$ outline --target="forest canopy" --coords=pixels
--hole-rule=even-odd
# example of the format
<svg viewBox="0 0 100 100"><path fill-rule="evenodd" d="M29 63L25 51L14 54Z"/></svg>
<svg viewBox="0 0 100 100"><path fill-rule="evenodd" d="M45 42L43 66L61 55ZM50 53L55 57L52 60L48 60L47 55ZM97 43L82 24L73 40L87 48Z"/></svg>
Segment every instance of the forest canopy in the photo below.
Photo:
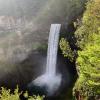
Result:
<svg viewBox="0 0 100 100"><path fill-rule="evenodd" d="M78 26L76 31L75 33L76 41L77 39L76 45L79 49L77 51L78 56L75 63L76 63L76 67L78 75L79 76L76 83L75 84L73 91L74 95L76 95L76 92L80 94L77 95L81 97L85 100L87 100L92 97L92 100L99 98L100 94L100 0L89 0L86 5L86 9L81 20L81 25ZM65 43L65 41L63 38L64 42L60 41L60 46L63 53L63 54L69 58L72 57L70 56L72 51L68 55L69 47L67 41Z"/></svg>
<svg viewBox="0 0 100 100"><path fill-rule="evenodd" d="M95 97L100 95L100 0L92 0L87 3L86 10L83 16L82 21L82 25L80 26L79 27L75 33L75 35L77 39L77 45L82 49L78 51L78 57L76 61L77 70L78 70L79 77L77 81L74 89L78 90L81 94L82 95L87 98L91 97Z"/></svg>

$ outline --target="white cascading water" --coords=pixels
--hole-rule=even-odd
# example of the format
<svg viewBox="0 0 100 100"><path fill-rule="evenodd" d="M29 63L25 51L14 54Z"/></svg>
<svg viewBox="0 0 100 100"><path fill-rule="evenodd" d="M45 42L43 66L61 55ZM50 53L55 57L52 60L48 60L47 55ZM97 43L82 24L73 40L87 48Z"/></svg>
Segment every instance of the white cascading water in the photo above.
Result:
<svg viewBox="0 0 100 100"><path fill-rule="evenodd" d="M59 40L59 36L61 25L62 24L52 24L51 27L49 37L48 44L47 59L46 71L45 74L42 75L34 80L33 81L32 83L37 86L41 86L39 87L45 86L46 88L47 93L48 95L52 95L59 87L61 83L61 75L56 73L56 69L57 57L58 46Z"/></svg>
<svg viewBox="0 0 100 100"><path fill-rule="evenodd" d="M56 74L56 70L57 56L58 46L59 38L59 34L61 25L59 24L52 24L51 27L49 36L48 45L47 58L46 72L48 75L55 75Z"/></svg>

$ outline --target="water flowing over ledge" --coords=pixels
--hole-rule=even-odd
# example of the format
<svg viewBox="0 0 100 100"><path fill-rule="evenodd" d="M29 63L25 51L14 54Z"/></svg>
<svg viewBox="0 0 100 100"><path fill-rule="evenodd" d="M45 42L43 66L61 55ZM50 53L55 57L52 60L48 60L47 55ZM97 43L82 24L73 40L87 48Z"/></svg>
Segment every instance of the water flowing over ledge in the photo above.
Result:
<svg viewBox="0 0 100 100"><path fill-rule="evenodd" d="M45 71L44 75L41 76L32 81L33 84L37 86L44 87L46 88L47 94L47 95L51 95L56 92L59 87L61 83L61 75L56 73L56 68L57 70L56 66L57 60L57 54L58 48L59 36L61 25L62 24L52 24L51 27L49 36L48 45L47 58L46 73Z"/></svg>

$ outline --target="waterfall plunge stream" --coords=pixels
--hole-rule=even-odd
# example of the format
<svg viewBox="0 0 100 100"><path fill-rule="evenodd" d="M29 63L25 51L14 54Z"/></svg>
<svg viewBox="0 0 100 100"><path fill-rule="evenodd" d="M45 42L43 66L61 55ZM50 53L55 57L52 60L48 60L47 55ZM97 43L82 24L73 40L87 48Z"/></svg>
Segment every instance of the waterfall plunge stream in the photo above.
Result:
<svg viewBox="0 0 100 100"><path fill-rule="evenodd" d="M45 73L34 80L33 79L32 84L34 84L36 86L42 87L46 87L47 95L51 95L57 91L61 83L61 74L57 74L56 71L57 56L58 47L59 37L60 30L61 26L61 24L52 24L51 27L49 37L48 44L47 59L46 71Z"/></svg>
<svg viewBox="0 0 100 100"><path fill-rule="evenodd" d="M59 34L61 25L59 24L52 24L51 26L49 38L48 43L48 48L47 55L47 59L46 72L48 75L55 75L56 73L56 68L57 56L58 46L59 38Z"/></svg>

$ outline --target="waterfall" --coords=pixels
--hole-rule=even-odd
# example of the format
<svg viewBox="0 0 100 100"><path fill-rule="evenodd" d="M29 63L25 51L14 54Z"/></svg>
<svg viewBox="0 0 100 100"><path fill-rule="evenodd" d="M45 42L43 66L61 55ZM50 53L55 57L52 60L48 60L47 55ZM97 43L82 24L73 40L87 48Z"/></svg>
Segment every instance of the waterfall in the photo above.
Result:
<svg viewBox="0 0 100 100"><path fill-rule="evenodd" d="M33 85L41 87L46 87L47 95L51 95L57 91L61 83L61 75L57 73L56 72L57 55L58 48L59 36L61 25L62 24L52 24L51 27L48 41L48 45L47 58L46 71L45 73L34 80L32 81L31 86L33 83Z"/></svg>
<svg viewBox="0 0 100 100"><path fill-rule="evenodd" d="M49 36L48 45L47 58L46 72L47 74L54 75L56 74L56 68L57 56L58 46L59 38L59 34L61 25L59 24L52 24L51 27Z"/></svg>

